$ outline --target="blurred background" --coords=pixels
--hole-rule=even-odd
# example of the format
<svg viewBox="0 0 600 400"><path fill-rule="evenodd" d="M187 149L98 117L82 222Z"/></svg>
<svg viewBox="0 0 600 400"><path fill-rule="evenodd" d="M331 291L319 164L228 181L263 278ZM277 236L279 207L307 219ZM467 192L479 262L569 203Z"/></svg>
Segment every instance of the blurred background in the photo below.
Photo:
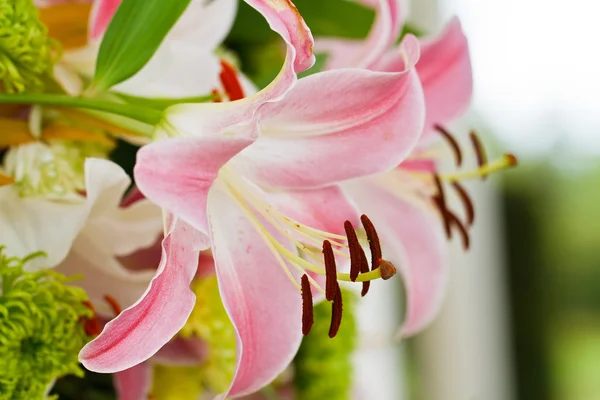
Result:
<svg viewBox="0 0 600 400"><path fill-rule="evenodd" d="M600 81L596 73L599 57L594 48L595 38L600 38L600 27L595 20L600 3L584 0L563 1L553 0L414 0L410 20L429 31L436 30L453 15L458 15L469 39L474 72L475 90L471 113L455 125L458 130L473 127L482 133L488 143L495 143L496 151L509 151L518 155L521 166L498 177L492 185L475 183L470 188L476 192L479 219L473 236L474 248L466 256L455 246L451 284L442 314L426 332L409 342L407 362L412 373L407 398L424 399L520 399L589 400L600 399L600 217L596 206L600 199L600 162L600 102L597 98Z"/></svg>

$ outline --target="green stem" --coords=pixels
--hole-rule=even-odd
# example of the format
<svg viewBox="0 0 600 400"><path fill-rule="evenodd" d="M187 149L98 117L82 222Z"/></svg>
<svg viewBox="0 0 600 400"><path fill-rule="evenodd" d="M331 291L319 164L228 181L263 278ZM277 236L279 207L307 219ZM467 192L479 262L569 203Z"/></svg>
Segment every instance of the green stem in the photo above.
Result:
<svg viewBox="0 0 600 400"><path fill-rule="evenodd" d="M13 104L29 104L59 106L66 106L76 108L81 108L107 112L113 114L119 115L152 125L157 125L161 120L163 116L163 112L153 109L134 105L122 104L104 100L76 97L65 95L35 94L0 94L0 104L4 103Z"/></svg>

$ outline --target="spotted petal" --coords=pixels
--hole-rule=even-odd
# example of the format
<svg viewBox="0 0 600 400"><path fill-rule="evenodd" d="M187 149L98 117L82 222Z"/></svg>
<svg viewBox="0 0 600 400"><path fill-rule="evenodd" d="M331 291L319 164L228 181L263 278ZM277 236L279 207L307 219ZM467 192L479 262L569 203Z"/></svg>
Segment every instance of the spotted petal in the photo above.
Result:
<svg viewBox="0 0 600 400"><path fill-rule="evenodd" d="M287 367L298 349L301 339L301 297L249 220L245 217L236 201L225 187L219 184L214 187L209 196L209 214L216 271L222 300L226 310L235 328L237 336L237 361L234 379L227 393L223 394L221 398L238 396L254 392L270 382Z"/></svg>
<svg viewBox="0 0 600 400"><path fill-rule="evenodd" d="M340 181L385 171L399 164L415 146L423 128L424 110L423 93L416 73L412 68L419 58L419 48L415 36L407 36L402 47L408 63L401 72L384 73L358 69L335 70L316 74L300 80L284 99L276 103L270 103L261 108L261 135L255 143L243 151L233 162L252 180L268 186L291 188L300 188L324 186Z"/></svg>

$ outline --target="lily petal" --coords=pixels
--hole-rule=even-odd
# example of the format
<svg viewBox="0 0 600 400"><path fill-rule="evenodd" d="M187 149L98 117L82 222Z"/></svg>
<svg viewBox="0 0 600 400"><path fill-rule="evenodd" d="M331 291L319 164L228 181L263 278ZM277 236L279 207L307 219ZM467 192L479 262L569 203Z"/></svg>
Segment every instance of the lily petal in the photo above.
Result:
<svg viewBox="0 0 600 400"><path fill-rule="evenodd" d="M386 251L386 257L398 267L403 279L406 292L406 316L399 332L405 336L417 333L430 323L440 308L445 291L448 277L448 270L445 239L441 223L432 210L424 208L423 204L418 204L396 196L390 191L369 179L363 179L344 185L344 188L357 203L359 208L369 216L378 228L379 234Z"/></svg>
<svg viewBox="0 0 600 400"><path fill-rule="evenodd" d="M121 371L136 365L150 358L180 330L187 320L195 304L195 296L189 286L195 274L202 241L197 231L182 221L173 220L169 224L169 231L162 243L163 250L161 262L155 276L143 296L133 305L107 324L101 334L82 349L78 357L86 368L92 371L107 373Z"/></svg>
<svg viewBox="0 0 600 400"><path fill-rule="evenodd" d="M421 57L416 67L424 91L426 106L426 125L421 141L426 143L434 133L433 124L443 124L455 118L465 111L471 98L473 88L472 71L467 40L463 32L458 18L454 18L438 36L421 42ZM401 70L404 66L404 60L398 52L389 52L374 68L378 70L391 72Z"/></svg>
<svg viewBox="0 0 600 400"><path fill-rule="evenodd" d="M467 39L463 32L458 18L453 18L441 34L435 38L422 42L422 49L421 58L417 66L417 71L421 80L425 96L426 108L426 129L421 140L426 142L434 133L433 129L434 124L445 123L461 115L467 108L472 96L473 86L472 70Z"/></svg>
<svg viewBox="0 0 600 400"><path fill-rule="evenodd" d="M113 375L113 383L119 400L147 400L149 392L151 388L152 380L152 366L147 363L141 363L141 364L117 373Z"/></svg>
<svg viewBox="0 0 600 400"><path fill-rule="evenodd" d="M418 42L414 36L406 36L402 48L408 62L405 69L396 73L384 73L358 69L336 70L315 74L303 79L279 102L266 104L261 109L261 137L234 159L234 163L252 180L267 186L293 188L300 188L324 186L340 181L385 171L399 164L415 146L422 131L425 113L422 88L413 67L419 57Z"/></svg>
<svg viewBox="0 0 600 400"><path fill-rule="evenodd" d="M327 69L335 69L351 67L371 69L371 66L379 60L395 42L399 36L404 21L400 12L400 0L379 0L377 6L377 12L375 20L368 36L364 41L355 41L330 38L318 39L315 44L315 53L324 52L328 54Z"/></svg>
<svg viewBox="0 0 600 400"><path fill-rule="evenodd" d="M313 228L340 235L345 235L344 222L348 220L356 227L360 222L358 212L346 195L338 186L330 186L329 187L307 190L296 190L280 192L269 194L270 203L283 212L287 216Z"/></svg>
<svg viewBox="0 0 600 400"><path fill-rule="evenodd" d="M209 215L216 272L223 304L236 330L237 338L237 362L234 379L227 393L223 394L222 399L228 396L235 397L254 392L270 382L290 363L298 348L301 340L301 297L269 250L267 246L244 215L232 195L220 185L215 185L209 195Z"/></svg>
<svg viewBox="0 0 600 400"><path fill-rule="evenodd" d="M209 235L206 214L206 205L208 193L221 167L244 148L252 143L253 140L226 136L199 138L180 138L161 140L146 146L138 151L134 174L139 190L149 199L161 207L168 210L186 221L205 235Z"/></svg>

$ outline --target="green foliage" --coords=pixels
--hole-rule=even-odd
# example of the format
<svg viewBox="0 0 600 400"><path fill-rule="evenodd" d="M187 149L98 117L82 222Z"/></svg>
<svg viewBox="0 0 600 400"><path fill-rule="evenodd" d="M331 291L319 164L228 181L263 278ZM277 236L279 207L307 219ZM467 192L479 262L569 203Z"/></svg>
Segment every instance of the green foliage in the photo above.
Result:
<svg viewBox="0 0 600 400"><path fill-rule="evenodd" d="M105 90L129 78L139 71L150 59L156 51L167 34L190 3L190 0L169 0L167 7L164 0L123 0L108 27L101 44L96 65L96 70L93 85L97 90Z"/></svg>
<svg viewBox="0 0 600 400"><path fill-rule="evenodd" d="M88 297L81 288L66 285L67 279L62 275L50 270L42 270L38 272L25 272L23 267L26 262L42 254L35 254L23 259L5 257L0 247L0 277L2 286L0 296L0 400L34 400L43 398L49 388L57 378L68 374L83 375L77 357L80 350L89 339L80 323L80 319L92 317L92 312L84 304Z"/></svg>
<svg viewBox="0 0 600 400"><path fill-rule="evenodd" d="M374 19L374 11L357 3L344 0L329 0L325 1L307 0L293 0L295 4L310 28L314 36L336 36L350 38L361 39L366 36ZM277 38L276 34L270 29L260 14L244 2L240 0L238 15L229 36L228 41L239 43L263 43Z"/></svg>
<svg viewBox="0 0 600 400"><path fill-rule="evenodd" d="M357 327L354 315L356 296L352 291L342 288L342 294L344 301L343 321L336 337L332 339L328 338L329 327L331 312L331 304L325 301L314 306L314 324L309 335L304 338L301 346L293 362L295 370L294 383L298 399L307 400L347 400L351 398L353 369L351 359L352 354L356 346Z"/></svg>
<svg viewBox="0 0 600 400"><path fill-rule="evenodd" d="M19 93L27 91L36 92L43 91L46 83L51 79L55 57L59 53L57 43L48 38L46 27L40 22L37 9L32 0L0 0L0 92Z"/></svg>

